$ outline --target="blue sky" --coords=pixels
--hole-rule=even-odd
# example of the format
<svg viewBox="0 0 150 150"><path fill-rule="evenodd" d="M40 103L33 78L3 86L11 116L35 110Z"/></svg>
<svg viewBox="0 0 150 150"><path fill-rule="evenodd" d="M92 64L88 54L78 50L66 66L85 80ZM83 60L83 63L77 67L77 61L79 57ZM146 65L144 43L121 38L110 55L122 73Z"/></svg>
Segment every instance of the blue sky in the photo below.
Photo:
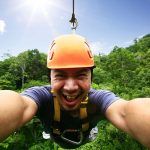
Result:
<svg viewBox="0 0 150 150"><path fill-rule="evenodd" d="M50 44L53 39L59 35L72 33L69 21L71 19L72 11L72 0L1 0L0 3L0 59L4 53L9 53L12 55L16 55L24 51L29 49L33 49L37 48L41 52L47 53ZM100 54L98 53L108 54L112 50L114 46L122 47L126 47L132 44L135 38L139 38L146 34L150 33L150 0L75 0L75 14L78 21L78 25L76 33L86 37L90 44L94 54Z"/></svg>

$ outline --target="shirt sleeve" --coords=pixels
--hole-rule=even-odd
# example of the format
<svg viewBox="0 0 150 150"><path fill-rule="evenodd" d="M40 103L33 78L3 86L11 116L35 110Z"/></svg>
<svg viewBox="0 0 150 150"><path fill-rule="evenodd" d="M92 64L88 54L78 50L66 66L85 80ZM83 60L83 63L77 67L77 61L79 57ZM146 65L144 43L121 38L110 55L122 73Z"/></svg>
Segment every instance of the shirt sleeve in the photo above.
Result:
<svg viewBox="0 0 150 150"><path fill-rule="evenodd" d="M107 109L111 104L119 99L121 99L112 92L105 90L100 90L90 89L89 96L89 100L90 98L92 102L96 103L100 109L101 113L102 113L104 114Z"/></svg>
<svg viewBox="0 0 150 150"><path fill-rule="evenodd" d="M21 93L21 95L30 97L34 102L35 100L35 102L38 106L38 111L43 106L47 104L47 101L48 103L50 98L51 100L50 87L46 86L37 86L27 89Z"/></svg>

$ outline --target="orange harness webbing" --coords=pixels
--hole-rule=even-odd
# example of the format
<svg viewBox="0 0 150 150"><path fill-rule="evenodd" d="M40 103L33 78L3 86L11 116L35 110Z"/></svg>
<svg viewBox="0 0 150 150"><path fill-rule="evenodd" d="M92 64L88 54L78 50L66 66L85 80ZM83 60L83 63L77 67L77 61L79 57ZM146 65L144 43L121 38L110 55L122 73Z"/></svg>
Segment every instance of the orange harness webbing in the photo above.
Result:
<svg viewBox="0 0 150 150"><path fill-rule="evenodd" d="M80 119L82 120L87 118L88 117L87 115L87 111L88 97L83 101L81 102L80 111ZM58 101L55 95L54 97L54 121L59 122L60 122L60 106ZM89 122L83 122L82 125L82 131L84 132L88 130L89 128ZM59 128L54 126L53 129L53 133L60 135L61 133L60 134L60 130Z"/></svg>

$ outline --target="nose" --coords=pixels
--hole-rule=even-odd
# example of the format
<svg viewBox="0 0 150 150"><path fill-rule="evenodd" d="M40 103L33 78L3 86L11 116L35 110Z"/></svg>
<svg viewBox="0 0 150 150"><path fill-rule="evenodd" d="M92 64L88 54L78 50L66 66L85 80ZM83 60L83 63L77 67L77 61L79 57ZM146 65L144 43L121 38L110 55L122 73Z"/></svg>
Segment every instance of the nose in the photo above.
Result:
<svg viewBox="0 0 150 150"><path fill-rule="evenodd" d="M72 93L78 90L78 88L79 88L76 80L72 78L67 78L69 79L66 79L63 89L67 92Z"/></svg>

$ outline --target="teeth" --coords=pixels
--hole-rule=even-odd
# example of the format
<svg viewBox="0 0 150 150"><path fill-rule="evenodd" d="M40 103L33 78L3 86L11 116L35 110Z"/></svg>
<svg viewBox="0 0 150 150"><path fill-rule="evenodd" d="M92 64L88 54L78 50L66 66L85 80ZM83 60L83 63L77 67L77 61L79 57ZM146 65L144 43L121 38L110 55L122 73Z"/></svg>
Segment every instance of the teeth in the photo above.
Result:
<svg viewBox="0 0 150 150"><path fill-rule="evenodd" d="M75 99L75 96L66 96L67 99Z"/></svg>

